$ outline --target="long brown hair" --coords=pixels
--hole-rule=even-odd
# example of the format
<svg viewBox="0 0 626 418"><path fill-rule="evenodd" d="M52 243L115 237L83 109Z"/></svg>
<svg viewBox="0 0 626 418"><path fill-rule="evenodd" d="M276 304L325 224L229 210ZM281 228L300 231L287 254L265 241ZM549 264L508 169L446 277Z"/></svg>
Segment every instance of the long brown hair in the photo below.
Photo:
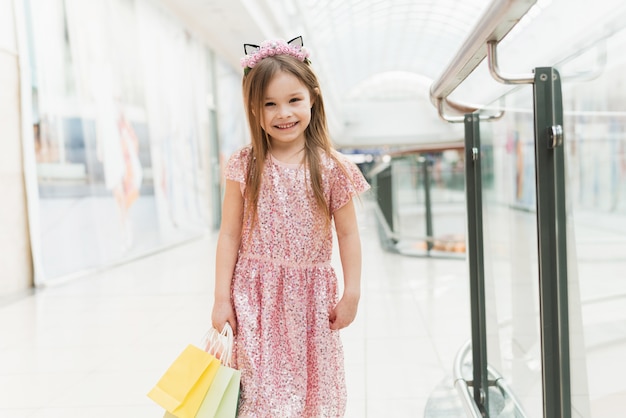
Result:
<svg viewBox="0 0 626 418"><path fill-rule="evenodd" d="M321 156L324 153L335 160L343 170L342 165L337 159L333 152L333 147L329 136L325 111L318 79L308 63L287 55L277 55L263 59L243 77L243 95L251 136L252 147L246 180L246 190L244 198L248 204L245 215L246 219L250 219L253 226L256 221L258 201L264 164L270 150L270 138L261 126L262 106L268 84L277 73L281 71L293 75L300 80L308 90L313 103L310 123L305 131L305 152L304 162L310 173L310 182L318 208L324 214L328 224L330 224L332 215L325 198L322 185Z"/></svg>

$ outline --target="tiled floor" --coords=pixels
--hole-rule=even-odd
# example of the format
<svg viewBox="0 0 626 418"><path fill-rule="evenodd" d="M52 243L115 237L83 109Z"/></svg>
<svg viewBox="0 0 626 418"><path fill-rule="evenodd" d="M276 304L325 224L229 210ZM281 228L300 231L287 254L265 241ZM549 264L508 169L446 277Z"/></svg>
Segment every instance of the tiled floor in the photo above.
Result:
<svg viewBox="0 0 626 418"><path fill-rule="evenodd" d="M212 234L203 238L134 262L39 291L0 308L0 418L122 418L161 417L163 411L145 395L186 343L199 341L210 323L216 235ZM372 212L364 208L359 213L363 248L363 294L357 321L343 332L349 395L349 417L421 417L429 397L440 383L450 379L454 355L469 337L468 298L465 261L407 257L383 252L380 247Z"/></svg>

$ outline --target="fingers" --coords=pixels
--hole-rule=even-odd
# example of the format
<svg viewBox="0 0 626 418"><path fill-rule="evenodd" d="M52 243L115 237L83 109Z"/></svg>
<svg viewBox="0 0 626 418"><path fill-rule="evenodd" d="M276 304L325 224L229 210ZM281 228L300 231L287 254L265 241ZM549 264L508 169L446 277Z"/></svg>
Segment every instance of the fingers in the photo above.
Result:
<svg viewBox="0 0 626 418"><path fill-rule="evenodd" d="M344 320L340 317L338 317L331 321L330 322L330 326L331 330L340 330L347 327L347 326L351 323Z"/></svg>
<svg viewBox="0 0 626 418"><path fill-rule="evenodd" d="M336 307L334 310L333 308L329 314L329 325L331 330L336 330L337 328L336 329L337 323L336 325L337 319L337 318Z"/></svg>
<svg viewBox="0 0 626 418"><path fill-rule="evenodd" d="M224 326L227 321L227 317L222 316L218 311L217 313L214 309L211 319L212 327L217 330L221 332L223 330Z"/></svg>
<svg viewBox="0 0 626 418"><path fill-rule="evenodd" d="M233 331L233 333L236 333L237 325L236 316L232 304L229 302L225 303L219 303L214 305L211 317L213 327L220 332L224 331L225 324L228 323Z"/></svg>
<svg viewBox="0 0 626 418"><path fill-rule="evenodd" d="M337 313L336 309L330 312L329 319L330 329L333 330L339 330L344 328L348 325L340 314Z"/></svg>
<svg viewBox="0 0 626 418"><path fill-rule="evenodd" d="M227 322L230 326L233 332L233 334L236 334L237 330L237 322L234 316L232 316L222 320L213 320L212 323L213 328L221 332L224 330L226 324Z"/></svg>
<svg viewBox="0 0 626 418"><path fill-rule="evenodd" d="M232 331L233 331L233 335L236 335L237 331L237 322L235 318L233 318L235 317L231 318L227 321L231 327Z"/></svg>
<svg viewBox="0 0 626 418"><path fill-rule="evenodd" d="M343 299L329 312L329 324L331 330L339 330L345 328L351 324L354 320L356 316L356 305L347 303Z"/></svg>

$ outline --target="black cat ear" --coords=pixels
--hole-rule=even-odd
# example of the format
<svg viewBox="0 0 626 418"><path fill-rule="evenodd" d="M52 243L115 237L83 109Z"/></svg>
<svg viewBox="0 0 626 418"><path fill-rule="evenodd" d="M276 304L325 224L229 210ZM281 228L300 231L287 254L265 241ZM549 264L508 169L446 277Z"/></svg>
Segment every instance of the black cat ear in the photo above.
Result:
<svg viewBox="0 0 626 418"><path fill-rule="evenodd" d="M298 37L291 39L293 40L288 41L288 45L293 46L294 46L298 49L302 48L303 46L303 41L302 36L298 36Z"/></svg>
<svg viewBox="0 0 626 418"><path fill-rule="evenodd" d="M259 51L260 47L259 45L249 44L244 44L244 51L246 55L249 55L254 54L254 53Z"/></svg>

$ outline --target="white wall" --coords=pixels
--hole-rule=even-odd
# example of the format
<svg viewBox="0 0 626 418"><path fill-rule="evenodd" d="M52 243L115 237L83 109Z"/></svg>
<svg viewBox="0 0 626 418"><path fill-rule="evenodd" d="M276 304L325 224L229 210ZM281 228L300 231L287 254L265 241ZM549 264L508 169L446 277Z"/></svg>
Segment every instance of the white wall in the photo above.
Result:
<svg viewBox="0 0 626 418"><path fill-rule="evenodd" d="M13 5L12 0L0 0L0 152L0 194L2 198L0 204L0 299L27 289L32 285L32 267L26 203L22 150L18 56Z"/></svg>

